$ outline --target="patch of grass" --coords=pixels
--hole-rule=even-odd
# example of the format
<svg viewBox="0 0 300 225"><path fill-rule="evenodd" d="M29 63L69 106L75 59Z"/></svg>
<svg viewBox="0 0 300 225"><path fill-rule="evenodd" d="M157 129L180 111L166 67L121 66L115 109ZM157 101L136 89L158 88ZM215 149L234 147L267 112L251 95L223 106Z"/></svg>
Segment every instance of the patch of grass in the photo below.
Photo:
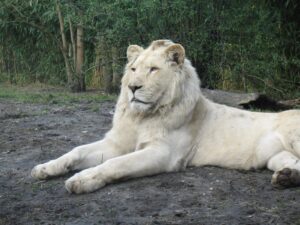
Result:
<svg viewBox="0 0 300 225"><path fill-rule="evenodd" d="M102 93L98 92L75 93L71 93L63 89L59 88L47 88L47 89L39 87L33 86L28 86L24 87L8 85L0 84L0 99L6 99L15 101L23 103L30 103L53 104L69 104L85 102L93 103L97 103L109 100L116 100L116 95L106 95Z"/></svg>
<svg viewBox="0 0 300 225"><path fill-rule="evenodd" d="M94 112L98 112L99 110L100 109L98 104L96 105L91 106L91 110Z"/></svg>
<svg viewBox="0 0 300 225"><path fill-rule="evenodd" d="M32 191L35 192L41 189L41 185L40 182L34 182L36 183L32 183L31 186Z"/></svg>
<svg viewBox="0 0 300 225"><path fill-rule="evenodd" d="M8 222L10 222L8 218L4 218L7 216L1 216L0 219L0 225L5 225L10 223Z"/></svg>

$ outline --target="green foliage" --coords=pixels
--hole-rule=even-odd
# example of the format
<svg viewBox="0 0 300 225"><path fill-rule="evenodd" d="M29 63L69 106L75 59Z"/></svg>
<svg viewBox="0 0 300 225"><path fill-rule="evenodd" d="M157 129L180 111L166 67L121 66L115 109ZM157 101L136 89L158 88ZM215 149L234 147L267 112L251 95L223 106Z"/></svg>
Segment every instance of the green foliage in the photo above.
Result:
<svg viewBox="0 0 300 225"><path fill-rule="evenodd" d="M83 1L61 0L62 9L65 19L65 31L69 32L68 18L75 24L83 20L85 33L84 41L85 45L85 61L84 70L86 74L86 80L92 82L95 67L96 47L100 39L105 41L105 46L113 46L119 48L118 72L122 74L122 68L126 61L125 54L128 44L138 44L146 46L153 40L167 38L180 43L185 46L187 54L197 69L204 87L246 91L259 91L275 97L286 98L299 97L300 77L300 41L299 16L300 7L296 0L214 0L210 1L198 0L103 0L99 1L91 0ZM59 25L55 7L54 1L38 0L23 1L19 0L4 0L0 7L0 81L8 80L12 83L32 82L36 81L60 85L66 82L64 63L59 47L60 43Z"/></svg>
<svg viewBox="0 0 300 225"><path fill-rule="evenodd" d="M53 12L53 5L49 4L48 1L35 1L5 0L1 3L0 10L0 50L3 76L10 80L11 83L25 83L35 81L54 83L64 82L64 74L62 70L61 59L62 58L57 47L57 37L53 34L55 34L56 29L53 25L57 20L56 16Z"/></svg>

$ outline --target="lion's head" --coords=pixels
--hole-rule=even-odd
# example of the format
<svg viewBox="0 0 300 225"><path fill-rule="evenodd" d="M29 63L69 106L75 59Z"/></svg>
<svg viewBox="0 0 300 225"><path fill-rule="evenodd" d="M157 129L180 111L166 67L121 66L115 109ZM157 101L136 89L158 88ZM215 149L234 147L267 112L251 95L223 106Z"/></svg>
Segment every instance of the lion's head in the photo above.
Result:
<svg viewBox="0 0 300 225"><path fill-rule="evenodd" d="M191 91L195 91L194 96L199 92L199 81L196 72L187 59L185 59L185 50L180 44L176 44L168 40L158 40L151 43L151 45L146 49L136 45L130 45L127 50L128 65L126 65L125 72L122 82L122 91L125 96L126 94L127 103L132 111L143 113L155 112L160 109L169 107L175 105L181 101L183 97L188 97Z"/></svg>

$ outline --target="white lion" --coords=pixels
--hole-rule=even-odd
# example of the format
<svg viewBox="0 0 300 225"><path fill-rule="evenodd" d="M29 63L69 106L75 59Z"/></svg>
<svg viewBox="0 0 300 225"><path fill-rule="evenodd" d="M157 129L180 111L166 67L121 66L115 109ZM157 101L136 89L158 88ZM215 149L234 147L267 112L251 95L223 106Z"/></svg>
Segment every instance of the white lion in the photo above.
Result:
<svg viewBox="0 0 300 225"><path fill-rule="evenodd" d="M116 107L112 128L101 141L77 147L70 152L54 160L36 166L32 171L32 176L39 179L43 179L64 174L72 170L84 170L76 174L67 180L65 184L66 188L69 192L78 193L92 192L111 182L124 178L131 178L181 170L188 166L198 166L211 165L237 169L245 169L266 167L275 172L272 178L272 184L286 187L300 185L300 111L294 110L278 113L260 113L246 111L211 102L202 95L200 89L200 82L196 73L189 60L185 59L185 51L183 47L168 40L159 40L153 42L147 49L134 45L129 46L127 52L128 61L122 81L121 92Z"/></svg>

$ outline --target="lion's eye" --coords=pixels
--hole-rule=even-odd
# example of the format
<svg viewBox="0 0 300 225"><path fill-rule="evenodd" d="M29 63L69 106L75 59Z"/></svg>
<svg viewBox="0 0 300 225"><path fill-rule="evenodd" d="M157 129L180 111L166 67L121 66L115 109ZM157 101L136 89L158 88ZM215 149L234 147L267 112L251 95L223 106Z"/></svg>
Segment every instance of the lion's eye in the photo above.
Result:
<svg viewBox="0 0 300 225"><path fill-rule="evenodd" d="M158 70L160 68L156 67L151 67L150 69L150 73L151 73Z"/></svg>
<svg viewBox="0 0 300 225"><path fill-rule="evenodd" d="M136 70L136 68L131 68L131 69L134 73Z"/></svg>

